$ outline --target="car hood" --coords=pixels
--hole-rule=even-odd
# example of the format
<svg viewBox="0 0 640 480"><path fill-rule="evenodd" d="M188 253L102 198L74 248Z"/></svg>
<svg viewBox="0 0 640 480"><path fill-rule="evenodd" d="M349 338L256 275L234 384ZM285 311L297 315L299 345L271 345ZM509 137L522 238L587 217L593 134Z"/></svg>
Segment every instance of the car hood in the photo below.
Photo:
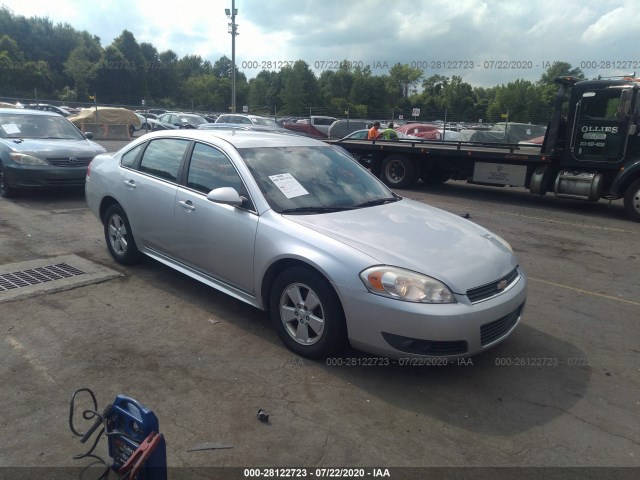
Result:
<svg viewBox="0 0 640 480"><path fill-rule="evenodd" d="M372 257L373 263L397 266L428 275L443 281L456 293L464 293L469 289L495 281L513 270L517 265L516 258L497 236L468 220L422 203L406 199L379 206L335 213L314 215L286 216L291 220L313 230L350 246Z"/></svg>
<svg viewBox="0 0 640 480"><path fill-rule="evenodd" d="M2 140L6 147L12 151L23 153L34 153L41 157L49 158L65 156L88 157L92 157L98 154L106 152L105 148L89 140L44 139L30 139L26 138L21 140L6 139Z"/></svg>

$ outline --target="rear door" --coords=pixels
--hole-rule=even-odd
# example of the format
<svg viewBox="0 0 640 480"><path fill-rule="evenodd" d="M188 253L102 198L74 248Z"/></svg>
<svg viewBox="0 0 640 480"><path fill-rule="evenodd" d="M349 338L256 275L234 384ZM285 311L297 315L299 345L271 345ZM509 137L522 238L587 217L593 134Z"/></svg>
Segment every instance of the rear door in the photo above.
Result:
<svg viewBox="0 0 640 480"><path fill-rule="evenodd" d="M174 233L173 229L175 198L177 189L177 180L180 168L190 142L184 139L163 138L150 141L141 158L129 169L125 169L123 177L126 198L124 204L138 247L149 248L164 254L172 255L174 246Z"/></svg>

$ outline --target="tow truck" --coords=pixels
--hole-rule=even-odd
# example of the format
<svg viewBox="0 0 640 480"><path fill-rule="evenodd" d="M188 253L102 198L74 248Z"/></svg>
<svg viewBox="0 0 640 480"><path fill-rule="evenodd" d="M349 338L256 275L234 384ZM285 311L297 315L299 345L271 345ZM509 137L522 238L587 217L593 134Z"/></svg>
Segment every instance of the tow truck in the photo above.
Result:
<svg viewBox="0 0 640 480"><path fill-rule="evenodd" d="M558 197L594 202L604 199L609 200L623 199L625 215L632 221L640 222L640 102L639 98L640 80L634 76L600 78L596 80L581 80L571 77L561 77L554 80L559 87L554 103L554 109L541 146L527 145L432 141L408 139L395 141L347 139L331 140L326 142L342 147L357 158L366 159L373 173L391 188L409 188L420 179L426 184L440 184L452 179L481 184L524 187L537 196L552 192Z"/></svg>

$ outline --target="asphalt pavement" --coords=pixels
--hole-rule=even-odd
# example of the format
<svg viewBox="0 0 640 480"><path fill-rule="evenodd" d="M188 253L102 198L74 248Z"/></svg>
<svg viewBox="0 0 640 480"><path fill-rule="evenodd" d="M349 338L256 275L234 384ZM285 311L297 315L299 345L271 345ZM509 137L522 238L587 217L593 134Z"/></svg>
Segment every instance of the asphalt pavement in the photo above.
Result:
<svg viewBox="0 0 640 480"><path fill-rule="evenodd" d="M282 345L265 314L149 259L129 268L115 264L107 252L101 224L88 209L82 192L24 194L13 200L0 199L0 267L25 262L74 263L74 257L85 262L81 269L105 273L94 280L0 302L0 385L0 426L0 478L88 478L75 469L91 462L72 458L90 447L80 441L69 429L69 401L75 389L92 388L101 410L120 393L134 398L154 411L166 441L170 478L326 477L357 478L376 476L375 468L389 469L389 478L532 478L640 478L640 287L640 225L624 219L621 202L585 203L531 195L519 189L483 187L450 182L432 189L419 185L400 194L464 216L509 240L529 279L529 295L522 323L508 340L491 351L460 363L415 366L383 365L354 350L324 362L298 358ZM99 440L96 454L108 460L106 439ZM76 413L77 428L85 431L89 424ZM112 151L127 142L100 142ZM267 423L256 417L260 408L270 415ZM86 396L76 408L90 408Z"/></svg>

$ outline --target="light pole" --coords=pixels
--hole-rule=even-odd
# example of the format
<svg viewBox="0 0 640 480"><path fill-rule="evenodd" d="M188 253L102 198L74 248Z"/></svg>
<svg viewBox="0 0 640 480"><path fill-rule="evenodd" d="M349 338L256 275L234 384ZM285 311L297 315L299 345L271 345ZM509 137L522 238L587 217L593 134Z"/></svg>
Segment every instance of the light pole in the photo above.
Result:
<svg viewBox="0 0 640 480"><path fill-rule="evenodd" d="M234 113L236 112L236 79L235 56L235 37L238 35L237 30L237 26L238 26L235 22L235 18L238 12L238 11L235 7L235 0L232 0L232 9L225 9L226 16L231 19L231 23L228 24L229 32L232 37L232 97L231 112Z"/></svg>

